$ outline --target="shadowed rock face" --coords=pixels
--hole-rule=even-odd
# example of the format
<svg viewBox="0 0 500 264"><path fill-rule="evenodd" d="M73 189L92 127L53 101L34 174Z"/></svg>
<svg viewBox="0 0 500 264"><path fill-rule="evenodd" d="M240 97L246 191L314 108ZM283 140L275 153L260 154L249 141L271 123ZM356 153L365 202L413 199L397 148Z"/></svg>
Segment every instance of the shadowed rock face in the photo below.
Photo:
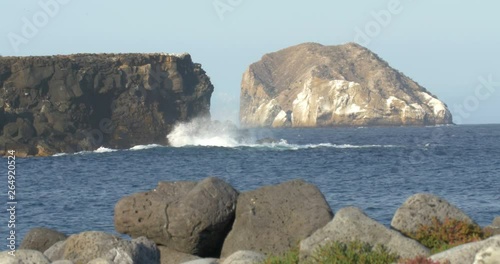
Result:
<svg viewBox="0 0 500 264"><path fill-rule="evenodd" d="M384 125L421 125L452 124L452 117L446 105L425 89L401 73L392 68L375 54L365 48L353 43L337 46L325 46L313 43L306 43L262 56L261 60L251 65L244 74L241 87L240 122L245 127L280 127L357 126Z"/></svg>
<svg viewBox="0 0 500 264"><path fill-rule="evenodd" d="M167 144L166 136L177 121L186 121L196 116L209 115L210 99L214 87L200 65L192 62L190 55L144 54L79 54L77 55L41 57L0 57L0 154L9 149L16 149L19 155L49 155L60 152L68 153L85 150L93 150L101 146L116 148L128 148L135 145L156 143Z"/></svg>

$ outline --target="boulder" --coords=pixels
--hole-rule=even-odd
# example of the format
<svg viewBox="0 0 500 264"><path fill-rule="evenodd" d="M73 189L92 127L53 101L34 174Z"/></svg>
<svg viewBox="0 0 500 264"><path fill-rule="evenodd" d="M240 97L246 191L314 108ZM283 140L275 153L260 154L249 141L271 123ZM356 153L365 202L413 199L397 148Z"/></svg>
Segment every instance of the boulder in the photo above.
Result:
<svg viewBox="0 0 500 264"><path fill-rule="evenodd" d="M483 247L476 255L473 264L500 264L500 243L496 242L498 243L494 243L491 245Z"/></svg>
<svg viewBox="0 0 500 264"><path fill-rule="evenodd" d="M432 256L431 255L431 260L443 262L447 260L452 264L489 264L498 263L499 259L493 259L500 255L499 248L500 250L500 235L497 235L486 240L475 242L469 243L452 248L448 250Z"/></svg>
<svg viewBox="0 0 500 264"><path fill-rule="evenodd" d="M306 183L300 179L273 186L268 186L240 194L237 204L236 217L233 227L226 239L222 251L222 256L227 257L240 250L249 250L268 255L283 254L297 245L299 241L310 236L313 232L327 224L332 219L332 212L323 195L316 186Z"/></svg>
<svg viewBox="0 0 500 264"><path fill-rule="evenodd" d="M58 242L57 242L45 251L43 253L49 260L53 261L62 260L64 256L64 252L66 243L66 241L60 241Z"/></svg>
<svg viewBox="0 0 500 264"><path fill-rule="evenodd" d="M219 179L210 177L198 183L188 182L160 183L156 189L149 192L136 194L122 199L115 205L115 227L118 232L129 235L132 237L145 236L159 244L184 253L205 257L215 257L219 255L223 242L233 223L238 193L235 189L225 182Z"/></svg>
<svg viewBox="0 0 500 264"><path fill-rule="evenodd" d="M87 263L88 264L116 264L113 262L102 258L98 258L96 259L95 259Z"/></svg>
<svg viewBox="0 0 500 264"><path fill-rule="evenodd" d="M41 227L37 227L39 228L34 228L29 231L25 236L20 245L19 249L29 249L36 250L41 252L45 251L57 242L65 240L68 237L64 234L55 230L50 229Z"/></svg>
<svg viewBox="0 0 500 264"><path fill-rule="evenodd" d="M425 225L432 225L432 219L435 218L442 222L448 219L453 219L462 221L473 224L475 222L462 211L442 198L434 195L421 193L422 194L416 194L408 198L396 212L391 222L391 226L395 229L407 234L417 231L420 226Z"/></svg>
<svg viewBox="0 0 500 264"><path fill-rule="evenodd" d="M383 126L452 124L452 116L446 104L426 89L397 70L393 68L376 54L366 48L354 43L335 46L325 46L315 43L305 43L264 55L261 60L250 65L244 74L241 82L240 111L240 122L243 127L289 127L354 126Z"/></svg>
<svg viewBox="0 0 500 264"><path fill-rule="evenodd" d="M266 256L262 254L256 252L250 251L237 251L228 257L224 260L223 260L221 264L257 264L262 263L266 260Z"/></svg>
<svg viewBox="0 0 500 264"><path fill-rule="evenodd" d="M492 226L499 227L500 229L500 216L499 216L495 217L495 218L492 223Z"/></svg>
<svg viewBox="0 0 500 264"><path fill-rule="evenodd" d="M199 259L186 262L182 263L183 264L219 264L218 259L212 258L206 258L202 259Z"/></svg>
<svg viewBox="0 0 500 264"><path fill-rule="evenodd" d="M5 264L49 264L51 263L49 259L40 252L38 251L26 249L15 250L15 256L10 255L7 251L0 252L0 263Z"/></svg>
<svg viewBox="0 0 500 264"><path fill-rule="evenodd" d="M73 264L75 263L69 260L58 260L51 263L52 264ZM95 264L97 263L92 263ZM89 263L91 263L90 261Z"/></svg>
<svg viewBox="0 0 500 264"><path fill-rule="evenodd" d="M86 264L92 260L100 258L116 263L124 264L143 263L160 263L160 257L158 249L154 243L143 237L135 239L131 241L124 240L116 236L100 232L90 231L70 236L65 242L58 246L62 247L54 250L56 254L62 251L63 253L60 259L73 261L76 264ZM47 249L51 250L52 248Z"/></svg>
<svg viewBox="0 0 500 264"><path fill-rule="evenodd" d="M491 225L485 227L484 230L485 232L490 233L494 235L500 235L500 217L496 217L493 221Z"/></svg>
<svg viewBox="0 0 500 264"><path fill-rule="evenodd" d="M431 253L428 249L416 241L406 237L396 231L388 229L388 228L365 215L360 209L353 207L347 207L338 211L332 221L322 228L318 230L308 238L300 241L300 258L304 260L310 257L316 249L329 243L336 242L340 242L347 243L353 241L359 241L367 243L374 246L379 244L384 246L390 251L397 254L401 257L406 258L412 258L418 256L427 256Z"/></svg>
<svg viewBox="0 0 500 264"><path fill-rule="evenodd" d="M175 264L182 263L194 260L200 259L199 257L192 255L176 251L163 246L158 246L160 253L161 264Z"/></svg>

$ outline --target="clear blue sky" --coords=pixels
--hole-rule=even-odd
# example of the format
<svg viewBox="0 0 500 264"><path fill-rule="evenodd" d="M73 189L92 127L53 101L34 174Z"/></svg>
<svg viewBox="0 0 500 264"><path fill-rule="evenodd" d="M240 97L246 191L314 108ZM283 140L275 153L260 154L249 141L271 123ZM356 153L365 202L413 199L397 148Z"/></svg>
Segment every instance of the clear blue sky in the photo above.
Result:
<svg viewBox="0 0 500 264"><path fill-rule="evenodd" d="M12 1L2 0L0 4L0 54L4 56L11 55L44 55L82 53L167 52L189 52L195 61L201 63L211 78L216 90L212 98L212 114L215 119L236 121L238 116L241 75L250 64L260 59L263 54L305 42L316 42L326 45L335 45L357 40L387 61L393 66L428 89L449 105L458 123L500 123L500 1L489 0L479 1L382 0L344 1L313 0L307 1L223 0L104 1L90 0L34 0ZM35 32L26 29L26 20L36 28ZM359 38L357 29L372 36Z"/></svg>

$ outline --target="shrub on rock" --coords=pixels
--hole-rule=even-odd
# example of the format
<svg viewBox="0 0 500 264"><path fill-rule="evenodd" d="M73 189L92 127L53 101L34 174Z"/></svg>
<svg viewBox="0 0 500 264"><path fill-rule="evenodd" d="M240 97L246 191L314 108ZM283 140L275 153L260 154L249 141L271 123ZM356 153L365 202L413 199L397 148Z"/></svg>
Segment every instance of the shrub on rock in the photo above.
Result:
<svg viewBox="0 0 500 264"><path fill-rule="evenodd" d="M440 252L459 245L471 242L479 241L484 239L488 236L478 225L454 219L446 219L442 222L433 217L431 225L423 225L419 227L417 231L409 234L408 235L430 249L434 253Z"/></svg>
<svg viewBox="0 0 500 264"><path fill-rule="evenodd" d="M329 243L336 242L349 243L353 241L359 241L368 244L372 246L381 245L388 249L391 253L395 253L401 257L410 258L422 255L427 256L431 253L428 249L414 240L404 236L395 230L391 230L365 215L360 209L353 207L347 207L338 211L332 221L322 228L318 230L308 238L301 241L300 246L300 256L302 260L306 259L313 255L315 251Z"/></svg>

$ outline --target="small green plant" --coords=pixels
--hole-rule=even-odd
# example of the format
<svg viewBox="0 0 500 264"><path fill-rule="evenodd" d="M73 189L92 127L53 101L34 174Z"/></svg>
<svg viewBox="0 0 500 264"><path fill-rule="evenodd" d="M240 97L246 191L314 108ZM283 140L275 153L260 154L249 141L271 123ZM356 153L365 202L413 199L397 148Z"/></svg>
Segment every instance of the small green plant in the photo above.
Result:
<svg viewBox="0 0 500 264"><path fill-rule="evenodd" d="M389 252L385 247L378 245L374 247L369 244L357 241L346 243L334 242L318 248L309 259L300 262L306 264L349 264L353 263L360 264L379 264L396 263L399 259L398 255ZM280 257L274 256L268 258L263 264L299 264L299 251L298 248L294 248L286 254Z"/></svg>
<svg viewBox="0 0 500 264"><path fill-rule="evenodd" d="M450 262L448 261L443 262L435 261L431 259L424 256L420 256L410 259L406 259L399 262L399 264L450 264Z"/></svg>
<svg viewBox="0 0 500 264"><path fill-rule="evenodd" d="M416 232L408 234L411 237L430 249L432 253L438 253L459 245L471 242L483 240L489 236L478 225L467 223L463 221L452 219L446 219L442 222L434 217L431 225L421 225Z"/></svg>
<svg viewBox="0 0 500 264"><path fill-rule="evenodd" d="M299 250L297 246L285 254L281 256L272 256L268 257L264 263L265 264L298 264L299 262Z"/></svg>
<svg viewBox="0 0 500 264"><path fill-rule="evenodd" d="M375 246L371 246L370 244L357 241L346 243L334 242L318 249L312 256L312 263L316 263L321 264L325 263L338 264L348 264L352 263L367 264L383 264L396 262L399 258L397 254L391 253L383 246L379 245Z"/></svg>

